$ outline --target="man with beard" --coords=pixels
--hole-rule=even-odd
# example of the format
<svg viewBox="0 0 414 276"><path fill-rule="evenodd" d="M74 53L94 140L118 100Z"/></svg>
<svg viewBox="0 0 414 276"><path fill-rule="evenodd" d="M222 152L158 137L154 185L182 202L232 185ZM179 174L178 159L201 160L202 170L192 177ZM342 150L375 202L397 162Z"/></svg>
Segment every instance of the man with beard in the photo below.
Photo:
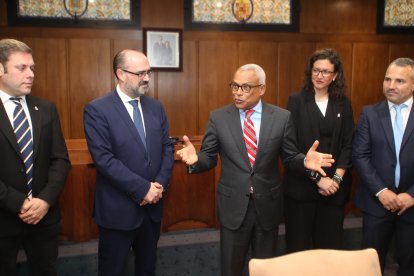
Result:
<svg viewBox="0 0 414 276"><path fill-rule="evenodd" d="M87 104L84 113L84 127L89 150L94 160L97 169L94 208L94 216L99 228L99 256L98 274L114 276L123 274L129 251L132 247L135 257L135 275L155 275L156 250L160 232L160 224L162 213L162 194L167 189L173 166L173 144L169 138L169 126L164 109L158 101L145 96L149 88L148 83L152 72L147 58L143 53L132 50L123 50L114 57L113 65L114 73L119 82L116 89L112 92Z"/></svg>

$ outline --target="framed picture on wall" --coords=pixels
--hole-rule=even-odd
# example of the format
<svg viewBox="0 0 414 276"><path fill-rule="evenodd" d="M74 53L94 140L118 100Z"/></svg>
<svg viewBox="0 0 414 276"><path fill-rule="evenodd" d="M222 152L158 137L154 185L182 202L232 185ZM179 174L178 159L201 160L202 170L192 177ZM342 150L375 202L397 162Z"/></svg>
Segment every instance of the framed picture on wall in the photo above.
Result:
<svg viewBox="0 0 414 276"><path fill-rule="evenodd" d="M405 1L383 0L378 0L377 23L377 33L407 33L414 34L414 1Z"/></svg>
<svg viewBox="0 0 414 276"><path fill-rule="evenodd" d="M81 27L104 28L139 28L140 18L140 0L124 0L102 1L81 0L71 1L73 0L37 1L17 0L15 1L8 1L8 12L7 10L8 24L11 26L34 26L57 27Z"/></svg>
<svg viewBox="0 0 414 276"><path fill-rule="evenodd" d="M182 71L182 29L143 28L143 46L144 52L147 56L150 63L150 65L153 70L176 71Z"/></svg>

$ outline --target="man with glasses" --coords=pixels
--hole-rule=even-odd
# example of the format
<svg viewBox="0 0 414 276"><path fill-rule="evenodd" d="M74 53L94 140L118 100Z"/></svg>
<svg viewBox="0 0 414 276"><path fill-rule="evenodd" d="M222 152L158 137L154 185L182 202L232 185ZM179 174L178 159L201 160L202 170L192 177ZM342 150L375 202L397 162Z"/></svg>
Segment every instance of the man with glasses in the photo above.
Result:
<svg viewBox="0 0 414 276"><path fill-rule="evenodd" d="M146 96L149 89L149 82L151 74L149 62L143 53L132 50L123 50L114 57L113 68L118 84L114 91L87 104L84 113L84 127L89 150L94 160L97 169L95 198L94 205L94 216L99 228L99 257L98 274L111 276L116 275L122 275L131 246L134 252L135 275L155 275L156 253L157 244L160 233L160 223L163 209L162 198L163 191L167 189L173 166L173 144L169 138L169 126L164 109L159 102Z"/></svg>
<svg viewBox="0 0 414 276"><path fill-rule="evenodd" d="M321 167L329 167L333 161L330 156L316 152L318 141L313 144L306 157L296 149L295 135L289 112L276 106L265 103L260 99L266 90L265 73L261 67L255 64L246 64L237 70L230 85L234 103L212 112L203 140L201 150L198 154L186 135L183 138L185 147L177 152L184 162L190 166L190 172L201 172L215 167L217 163L217 155L220 155L222 168L216 196L217 201L218 219L221 225L220 237L221 247L221 276L237 276L242 275L246 260L247 253L250 247L253 258L267 258L276 256L278 225L283 213L282 190L278 167L279 155L286 166L296 168L299 173L305 173L305 167L325 175Z"/></svg>

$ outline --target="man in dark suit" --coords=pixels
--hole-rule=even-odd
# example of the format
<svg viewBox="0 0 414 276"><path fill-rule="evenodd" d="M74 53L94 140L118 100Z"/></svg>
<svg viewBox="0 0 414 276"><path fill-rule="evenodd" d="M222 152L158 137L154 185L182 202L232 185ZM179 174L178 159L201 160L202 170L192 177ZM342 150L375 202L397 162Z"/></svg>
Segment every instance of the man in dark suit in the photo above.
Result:
<svg viewBox="0 0 414 276"><path fill-rule="evenodd" d="M414 276L414 207L414 157L413 153L414 145L414 116L412 111L414 87L414 61L408 58L400 58L393 61L389 66L386 72L383 84L383 91L387 100L377 104L365 107L362 111L353 142L353 164L359 173L361 181L356 194L356 205L363 210L363 247L374 247L379 253L382 271L384 269L386 256L391 239L395 234L397 261L399 265L398 276Z"/></svg>
<svg viewBox="0 0 414 276"><path fill-rule="evenodd" d="M29 95L33 84L34 76L34 63L31 50L25 43L12 39L2 39L0 43L0 95L2 102L0 106L0 217L0 275L15 275L18 250L23 247L26 253L30 274L35 275L56 275L56 267L58 251L58 236L60 228L60 213L58 203L58 198L64 184L70 165L66 145L62 134L58 115L55 105L50 102Z"/></svg>
<svg viewBox="0 0 414 276"><path fill-rule="evenodd" d="M115 56L113 64L114 73L118 80L118 84L115 91L93 101L86 105L84 113L84 124L88 147L94 160L97 170L96 189L94 207L94 216L99 228L99 275L117 276L122 274L131 246L135 254L135 275L155 275L156 250L160 232L160 224L162 213L162 193L167 189L173 165L173 144L169 137L169 126L164 109L158 101L144 95L150 89L148 85L151 73L149 62L143 53L131 50L123 50Z"/></svg>
<svg viewBox="0 0 414 276"><path fill-rule="evenodd" d="M261 67L255 64L247 64L237 70L230 86L234 99L234 103L212 112L203 140L201 151L197 154L188 137L184 136L184 148L177 152L184 162L189 165L192 172L199 172L213 168L217 163L217 155L220 154L222 169L220 178L217 188L217 201L218 219L221 225L220 237L221 241L221 271L223 276L228 275L241 276L246 259L246 255L251 245L253 258L266 258L276 256L276 248L278 233L278 227L283 211L283 193L278 168L278 161L280 155L285 165L303 171L305 166L310 169L317 170L324 174L321 165L328 166L333 162L330 155L325 155L315 152L318 142L314 144L306 157L297 150L292 122L288 111L263 102L260 97L265 93L265 72Z"/></svg>

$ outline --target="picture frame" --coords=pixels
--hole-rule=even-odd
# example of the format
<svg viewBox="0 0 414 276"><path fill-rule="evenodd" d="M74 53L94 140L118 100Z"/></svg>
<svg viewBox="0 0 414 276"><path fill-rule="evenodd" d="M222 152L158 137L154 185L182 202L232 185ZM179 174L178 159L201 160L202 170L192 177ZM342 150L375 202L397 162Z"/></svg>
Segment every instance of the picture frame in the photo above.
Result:
<svg viewBox="0 0 414 276"><path fill-rule="evenodd" d="M413 1L405 3L399 1L385 0L378 0L377 11L377 33L381 33L410 34L414 33L414 21L410 15L414 10L414 3ZM407 12L402 12L398 11L393 14L385 9L390 5L398 5L391 10L401 9ZM411 18L411 23L401 23L406 20L404 20L403 16Z"/></svg>
<svg viewBox="0 0 414 276"><path fill-rule="evenodd" d="M164 71L182 71L182 29L162 28L143 28L143 50L147 57L150 63L151 69L155 70Z"/></svg>
<svg viewBox="0 0 414 276"><path fill-rule="evenodd" d="M249 19L257 9L251 7L250 9L252 13L247 16L247 20L243 20L242 18L236 18L239 16L236 11L235 6L237 4L243 5L244 1L238 0L233 0L221 1L224 2L232 2L232 11L237 20L233 22L223 23L205 21L201 22L194 19L194 8L193 4L199 2L196 0L184 0L184 22L185 30L205 30L228 31L261 31L284 32L299 32L299 24L300 0L288 0L290 13L289 12L290 23L272 23L256 22L252 23L253 17L250 21ZM251 5L253 6L254 0L250 0Z"/></svg>
<svg viewBox="0 0 414 276"><path fill-rule="evenodd" d="M140 0L116 0L111 2L113 5L120 4L116 2L126 2L129 6L129 18L122 18L119 14L119 10L117 11L105 6L104 8L109 9L108 12L100 10L96 12L102 14L101 18L88 17L88 12L91 13L91 11L85 12L88 8L93 7L90 2L88 6L88 0L81 0L76 2L78 6L74 7L70 6L72 2L68 0L48 3L50 11L56 12L56 15L50 16L47 7L38 8L38 10L31 8L32 15L21 15L20 5L24 5L24 1L20 0L8 1L7 8L8 26L32 26L55 27L66 27L109 28L140 28ZM114 15L114 17L108 17L112 10ZM79 15L75 12L78 11Z"/></svg>

